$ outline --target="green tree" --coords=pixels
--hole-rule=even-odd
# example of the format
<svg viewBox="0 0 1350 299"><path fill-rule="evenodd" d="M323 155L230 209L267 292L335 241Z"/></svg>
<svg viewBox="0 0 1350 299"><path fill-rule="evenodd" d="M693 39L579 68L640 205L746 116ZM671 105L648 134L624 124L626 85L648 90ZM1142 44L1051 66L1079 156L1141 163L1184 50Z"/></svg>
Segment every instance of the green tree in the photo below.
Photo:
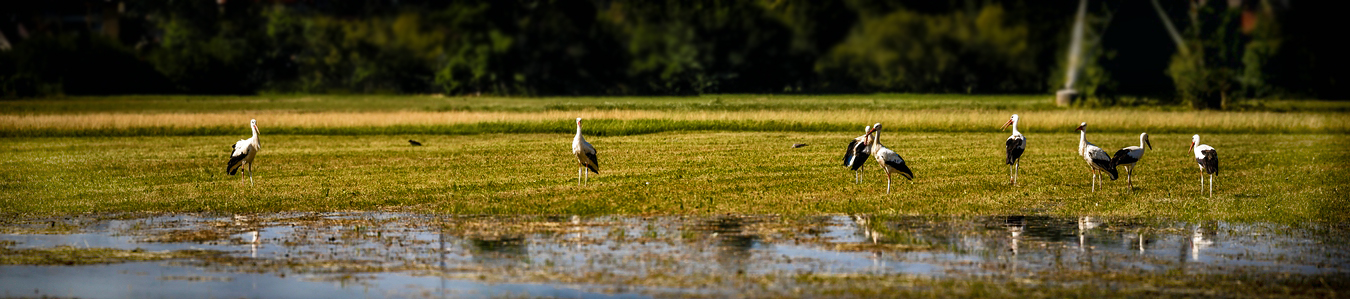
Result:
<svg viewBox="0 0 1350 299"><path fill-rule="evenodd" d="M702 0L704 1L616 1L600 16L620 29L618 39L625 44L630 58L629 76L639 84L639 93L685 94L728 92L780 92L797 84L797 79L810 74L810 57L793 49L794 37L792 30L766 11L764 7L751 2Z"/></svg>
<svg viewBox="0 0 1350 299"><path fill-rule="evenodd" d="M1245 43L1240 31L1240 7L1229 7L1224 1L1205 1L1194 4L1190 12L1190 25L1186 31L1186 41L1180 46L1186 48L1174 55L1168 71L1177 87L1178 95L1196 109L1226 109L1240 85L1239 79L1242 74Z"/></svg>
<svg viewBox="0 0 1350 299"><path fill-rule="evenodd" d="M898 10L877 18L863 18L859 27L816 64L816 69L835 82L856 82L858 89L869 91L935 92L1007 92L1040 85L1040 76L1031 76L1037 69L1035 56L1028 41L1029 31L1025 23L1012 20L1000 5L983 6L975 15L960 10L944 14L923 14L908 10Z"/></svg>
<svg viewBox="0 0 1350 299"><path fill-rule="evenodd" d="M263 6L249 1L229 1L223 7L212 1L148 0L141 3L152 22L162 33L159 43L149 51L149 61L182 92L199 93L253 93L263 80L258 74L262 50L270 47L262 27L266 23L260 12Z"/></svg>

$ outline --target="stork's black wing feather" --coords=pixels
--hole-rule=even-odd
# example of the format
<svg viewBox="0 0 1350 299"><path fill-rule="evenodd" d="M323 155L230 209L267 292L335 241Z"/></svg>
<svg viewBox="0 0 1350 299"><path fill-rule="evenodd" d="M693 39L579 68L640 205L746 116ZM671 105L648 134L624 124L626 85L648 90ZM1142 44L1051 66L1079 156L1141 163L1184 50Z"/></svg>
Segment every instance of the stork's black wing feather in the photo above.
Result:
<svg viewBox="0 0 1350 299"><path fill-rule="evenodd" d="M1112 180L1116 180L1118 177L1118 173L1116 169L1110 160L1093 159L1092 161L1095 165L1099 166L1103 169L1110 174Z"/></svg>
<svg viewBox="0 0 1350 299"><path fill-rule="evenodd" d="M598 174L598 161L597 157L595 153L587 153L585 154L588 159L589 159L590 163L587 163L586 166L589 170L593 172Z"/></svg>
<svg viewBox="0 0 1350 299"><path fill-rule="evenodd" d="M1211 149L1200 151L1206 157L1199 161L1204 167L1205 171L1210 174L1218 174L1218 161L1217 154L1216 150Z"/></svg>
<svg viewBox="0 0 1350 299"><path fill-rule="evenodd" d="M846 150L845 155L843 159L843 166L850 166L853 158L855 147L858 143L858 140L854 139L849 144Z"/></svg>
<svg viewBox="0 0 1350 299"><path fill-rule="evenodd" d="M858 143L853 149L851 156L853 157L849 164L851 170L857 170L863 168L867 163L867 161L870 156L870 146L864 143Z"/></svg>
<svg viewBox="0 0 1350 299"><path fill-rule="evenodd" d="M1114 167L1124 164L1133 164L1139 161L1130 155L1129 156L1130 150L1126 149L1121 149L1115 153L1115 156L1111 160L1111 166Z"/></svg>
<svg viewBox="0 0 1350 299"><path fill-rule="evenodd" d="M914 176L911 170L907 166L904 162L896 162L888 160L884 162L888 166L895 169L900 172L902 176L909 180L912 180Z"/></svg>
<svg viewBox="0 0 1350 299"><path fill-rule="evenodd" d="M232 156L227 163L227 171L228 175L235 175L242 165L242 161L248 154L242 154L237 156Z"/></svg>
<svg viewBox="0 0 1350 299"><path fill-rule="evenodd" d="M1011 165L1015 164L1020 157L1023 153L1025 149L1023 145L1023 139L1015 138L1011 138L1006 141L1006 153L1007 151L1006 164Z"/></svg>

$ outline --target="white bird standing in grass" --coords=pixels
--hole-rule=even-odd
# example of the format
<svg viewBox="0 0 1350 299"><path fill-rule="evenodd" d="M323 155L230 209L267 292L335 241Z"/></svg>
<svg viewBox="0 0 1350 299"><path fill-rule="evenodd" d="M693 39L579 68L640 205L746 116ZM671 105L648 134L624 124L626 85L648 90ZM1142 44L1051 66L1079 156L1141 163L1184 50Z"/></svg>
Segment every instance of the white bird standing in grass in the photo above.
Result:
<svg viewBox="0 0 1350 299"><path fill-rule="evenodd" d="M259 131L256 123L256 119L252 119L250 122L252 133L252 137L247 139L239 140L236 144L232 145L233 150L230 159L227 164L227 173L230 175L235 175L244 163L248 165L249 184L253 185L252 174L252 168L253 162L260 149L259 136ZM243 178L241 175L241 185Z"/></svg>
<svg viewBox="0 0 1350 299"><path fill-rule="evenodd" d="M1019 119L1018 114L1013 114L1009 120L1003 126L1003 128L1010 126L1012 127L1012 135L1006 141L1006 164L1010 166L1010 174L1011 184L1015 185L1020 163L1020 157L1025 152L1026 140L1022 134L1018 131L1017 126Z"/></svg>
<svg viewBox="0 0 1350 299"><path fill-rule="evenodd" d="M867 145L871 130L871 126L865 126L864 130L865 134L854 139L849 145L843 160L845 166L849 166L851 170L855 172L855 184L860 182L860 177L867 160L870 155L870 151Z"/></svg>
<svg viewBox="0 0 1350 299"><path fill-rule="evenodd" d="M1097 184L1099 173L1104 172L1110 174L1111 180L1116 180L1118 176L1117 170L1111 165L1111 157L1102 149L1089 142L1085 139L1086 123L1082 122L1076 130L1080 132L1080 140L1078 153L1087 162L1089 169L1092 173L1092 178L1093 182L1092 191L1095 191Z"/></svg>
<svg viewBox="0 0 1350 299"><path fill-rule="evenodd" d="M1127 178L1130 188L1133 188L1132 181L1132 171L1135 166L1142 158L1145 152L1145 145L1151 150L1151 143L1147 133L1140 133L1140 146L1128 146L1117 151L1111 162L1113 167L1119 167L1124 166L1127 174Z"/></svg>
<svg viewBox="0 0 1350 299"><path fill-rule="evenodd" d="M1213 184L1214 177L1218 172L1218 161L1216 149L1206 144L1199 144L1199 135L1193 135L1191 149L1202 172L1201 179L1201 190L1204 191L1204 178L1205 174L1209 174L1210 178L1210 185L1209 192L1211 197L1213 194Z"/></svg>
<svg viewBox="0 0 1350 299"><path fill-rule="evenodd" d="M589 170L598 174L598 170L599 166L595 148L583 138L581 124L583 118L576 118L577 131L572 144L572 151L577 158L579 163L578 184L581 186L583 175L588 183L588 174L585 170Z"/></svg>
<svg viewBox="0 0 1350 299"><path fill-rule="evenodd" d="M869 138L869 149L872 155L888 176L887 187L887 193L889 195L891 188L892 173L898 173L907 179L912 181L914 176L911 170L907 166L904 160L897 153L881 144L879 139L881 123L875 123L869 133L870 134L875 133L876 134Z"/></svg>

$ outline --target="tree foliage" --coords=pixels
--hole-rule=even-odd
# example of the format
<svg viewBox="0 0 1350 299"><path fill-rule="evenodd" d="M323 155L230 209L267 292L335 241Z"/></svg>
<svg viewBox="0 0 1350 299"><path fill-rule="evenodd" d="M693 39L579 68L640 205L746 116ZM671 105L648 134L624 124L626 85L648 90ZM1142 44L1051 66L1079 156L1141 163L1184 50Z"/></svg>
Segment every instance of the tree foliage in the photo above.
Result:
<svg viewBox="0 0 1350 299"><path fill-rule="evenodd" d="M1177 85L1178 94L1195 108L1224 108L1230 101L1234 91L1239 87L1238 79L1242 72L1242 61L1245 42L1240 30L1240 11L1235 7L1230 7L1220 1L1208 1L1191 8L1190 19L1191 24L1186 32L1188 40L1183 45L1188 51L1177 51L1167 71Z"/></svg>
<svg viewBox="0 0 1350 299"><path fill-rule="evenodd" d="M974 14L958 11L947 14L927 15L904 10L896 11L873 20L867 20L841 44L833 49L818 65L819 70L838 82L856 82L858 88L871 91L904 90L924 92L994 92L1024 91L1031 86L1039 87L1041 81L1029 79L1036 69L1034 53L1030 51L1027 25L1010 20L1002 6L991 5L984 7Z"/></svg>
<svg viewBox="0 0 1350 299"><path fill-rule="evenodd" d="M945 1L676 0L344 1L233 1L128 0L120 18L126 29L119 37L103 37L94 23L65 27L68 17L38 9L23 10L20 23L44 30L22 38L0 27L15 45L11 51L0 51L0 93L7 97L52 94L149 93L426 93L532 95L582 95L825 92L903 92L1038 93L1062 85L1064 52L1076 1L979 0ZM1191 56L1176 55L1168 71L1179 95L1209 108L1214 97L1275 95L1289 92L1311 94L1335 84L1303 85L1298 66L1310 64L1297 46L1316 41L1295 34L1307 24L1282 25L1277 14L1261 14L1267 20L1250 35L1236 32L1239 11L1222 7L1222 1L1203 1L1185 24ZM1083 81L1090 95L1105 97L1140 92L1122 69L1138 64L1128 48L1090 47ZM1095 27L1112 26L1107 9L1093 9ZM1114 45L1127 45L1136 32L1125 31ZM1094 7L1125 3L1108 1ZM1148 76L1165 76L1159 69Z"/></svg>

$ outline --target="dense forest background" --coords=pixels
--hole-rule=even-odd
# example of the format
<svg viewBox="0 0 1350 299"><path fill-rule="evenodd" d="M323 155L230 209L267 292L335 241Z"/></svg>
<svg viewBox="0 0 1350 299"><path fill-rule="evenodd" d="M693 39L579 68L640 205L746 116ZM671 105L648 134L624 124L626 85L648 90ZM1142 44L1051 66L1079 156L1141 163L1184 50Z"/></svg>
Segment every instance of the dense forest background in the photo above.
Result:
<svg viewBox="0 0 1350 299"><path fill-rule="evenodd" d="M682 95L712 93L834 93L851 92L984 93L1050 93L1064 87L1070 34L1079 0L985 0L905 1L853 0L635 1L613 0L463 1L379 0L351 1L167 0L29 1L8 4L0 20L0 97L15 97L92 94L422 93L520 95ZM1198 107L1217 107L1233 98L1310 97L1342 100L1348 93L1335 87L1344 77L1345 56L1333 47L1339 35L1323 35L1338 10L1324 1L1121 1L1088 1L1083 65L1075 87L1097 104L1192 102ZM1175 25L1170 35L1160 11Z"/></svg>

